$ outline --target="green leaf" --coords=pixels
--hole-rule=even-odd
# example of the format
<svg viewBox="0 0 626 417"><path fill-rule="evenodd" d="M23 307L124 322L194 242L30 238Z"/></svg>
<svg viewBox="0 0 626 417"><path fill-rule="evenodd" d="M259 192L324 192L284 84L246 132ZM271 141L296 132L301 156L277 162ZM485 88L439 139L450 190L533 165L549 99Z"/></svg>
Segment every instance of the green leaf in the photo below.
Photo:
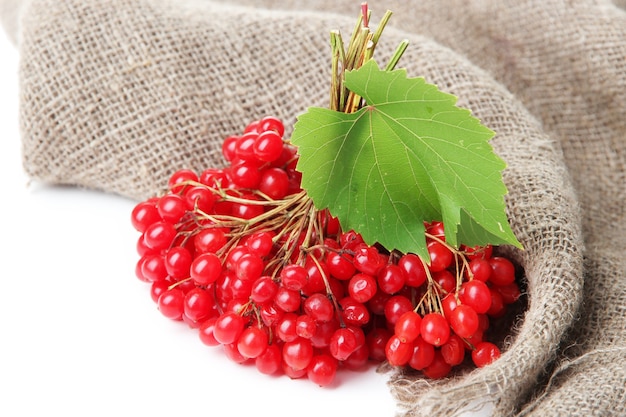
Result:
<svg viewBox="0 0 626 417"><path fill-rule="evenodd" d="M445 226L446 240L451 245L519 244L510 228L505 210L504 196L507 191L500 175L506 164L496 155L488 142L495 133L484 126L465 109L456 107L456 97L441 91L421 78L408 78L405 70L383 71L371 60L355 71L346 72L345 84L348 89L364 98L366 104L358 111L350 114L314 107L298 117L291 140L298 147L299 159L297 169L302 172L302 185L319 209L326 208L339 219L344 228L357 230L369 244L378 242L387 248L416 253L428 260L424 231L424 221L442 220Z"/></svg>

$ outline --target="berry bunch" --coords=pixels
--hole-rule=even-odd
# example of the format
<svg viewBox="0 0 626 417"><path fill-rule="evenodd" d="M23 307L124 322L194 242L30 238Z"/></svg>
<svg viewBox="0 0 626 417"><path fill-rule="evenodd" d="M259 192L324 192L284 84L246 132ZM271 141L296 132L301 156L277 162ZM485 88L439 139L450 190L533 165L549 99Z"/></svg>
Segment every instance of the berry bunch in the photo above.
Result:
<svg viewBox="0 0 626 417"><path fill-rule="evenodd" d="M151 295L164 317L182 321L198 331L201 342L210 346L221 345L228 358L238 363L254 362L259 371L266 374L283 373L293 378L307 377L322 387L332 383L339 368L359 369L371 360L420 370L431 379L444 377L468 355L476 366L485 366L500 355L498 347L484 338L490 318L504 316L507 306L519 298L514 266L508 259L493 255L490 247L456 249L446 244L441 221L427 224L426 233L430 258L426 264L415 254L403 254L365 243L358 232L342 230L338 221L325 210L318 211L300 186L296 149L284 138L283 122L270 116L247 125L242 135L226 138L221 149L229 165L223 169L209 168L199 174L182 168L170 177L167 193L136 204L131 217L134 228L140 232L136 277L151 284Z"/></svg>

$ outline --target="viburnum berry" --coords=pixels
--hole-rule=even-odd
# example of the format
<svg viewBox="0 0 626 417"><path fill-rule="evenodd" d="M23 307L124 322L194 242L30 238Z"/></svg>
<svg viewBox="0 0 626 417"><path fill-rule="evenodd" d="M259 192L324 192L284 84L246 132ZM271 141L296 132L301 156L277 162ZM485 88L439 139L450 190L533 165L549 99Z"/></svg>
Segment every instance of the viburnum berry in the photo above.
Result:
<svg viewBox="0 0 626 417"><path fill-rule="evenodd" d="M312 295L305 299L304 304L304 310L309 316L313 317L316 321L321 322L327 322L333 319L335 315L335 311L334 307L332 303L327 296L320 293L317 293Z"/></svg>
<svg viewBox="0 0 626 417"><path fill-rule="evenodd" d="M502 257L493 257L489 259L492 270L490 278L490 282L494 284L494 285L503 286L512 284L515 280L515 268L512 262L506 258Z"/></svg>
<svg viewBox="0 0 626 417"><path fill-rule="evenodd" d="M221 261L218 256L211 252L207 252L199 255L193 260L190 266L190 276L197 285L204 286L210 285L218 280L222 272L222 266Z"/></svg>
<svg viewBox="0 0 626 417"><path fill-rule="evenodd" d="M310 339L315 336L317 329L317 321L307 314L303 314L297 317L296 324L296 334L300 337L307 338L305 339Z"/></svg>
<svg viewBox="0 0 626 417"><path fill-rule="evenodd" d="M369 351L370 358L376 361L382 362L382 361L386 360L386 351L385 351L387 343L392 334L390 331L385 328L380 328L376 327L366 335L366 341Z"/></svg>
<svg viewBox="0 0 626 417"><path fill-rule="evenodd" d="M329 351L332 356L338 360L343 361L347 359L359 346L354 332L346 328L339 328L332 334L329 344Z"/></svg>
<svg viewBox="0 0 626 417"><path fill-rule="evenodd" d="M400 291L404 287L405 283L405 277L400 267L396 265L390 264L382 267L379 271L377 276L379 288L384 292L390 294L394 294Z"/></svg>
<svg viewBox="0 0 626 417"><path fill-rule="evenodd" d="M384 306L384 315L388 322L390 324L394 326L401 316L405 313L409 311L413 310L413 305L411 301L406 297L402 295L396 295L389 298L386 302Z"/></svg>
<svg viewBox="0 0 626 417"><path fill-rule="evenodd" d="M320 386L327 386L332 384L335 379L339 363L337 359L327 354L320 354L312 357L312 358L307 368L307 375L308 379Z"/></svg>
<svg viewBox="0 0 626 417"><path fill-rule="evenodd" d="M271 131L276 132L277 135L281 137L284 135L285 128L283 123L280 119L273 116L264 116L258 123L256 129L258 132L262 132Z"/></svg>
<svg viewBox="0 0 626 417"><path fill-rule="evenodd" d="M408 342L404 342L396 335L392 335L387 342L385 351L387 360L388 360L390 365L395 366L402 366L408 363L411 358L413 351L413 343Z"/></svg>
<svg viewBox="0 0 626 417"><path fill-rule="evenodd" d="M155 204L148 201L144 201L137 204L133 209L131 215L131 222L133 227L138 231L142 233L147 229L147 227L162 219Z"/></svg>
<svg viewBox="0 0 626 417"><path fill-rule="evenodd" d="M218 317L212 317L204 321L203 321L199 327L199 337L202 343L208 346L217 346L221 343L215 339L213 332L215 327L215 323Z"/></svg>
<svg viewBox="0 0 626 417"><path fill-rule="evenodd" d="M139 274L141 279L148 282L156 282L165 280L168 275L167 269L165 265L165 261L163 256L158 254L148 254L141 258L138 263Z"/></svg>
<svg viewBox="0 0 626 417"><path fill-rule="evenodd" d="M156 250L165 250L171 245L177 233L174 224L164 221L160 221L154 223L147 227L144 233L144 243L150 248Z"/></svg>
<svg viewBox="0 0 626 417"><path fill-rule="evenodd" d="M426 269L421 259L417 255L408 253L404 255L399 259L398 264L405 277L405 285L412 287L418 287L425 283L427 279Z"/></svg>
<svg viewBox="0 0 626 417"><path fill-rule="evenodd" d="M378 290L377 282L375 278L367 274L359 273L352 276L348 284L348 291L350 296L356 301L361 303L365 303L372 299Z"/></svg>
<svg viewBox="0 0 626 417"><path fill-rule="evenodd" d="M469 337L477 331L479 327L479 322L478 315L474 309L470 306L465 304L457 305L454 310L452 310L449 316L449 321L450 325L456 334L465 338Z"/></svg>
<svg viewBox="0 0 626 417"><path fill-rule="evenodd" d="M191 169L180 169L171 175L168 181L168 187L171 192L177 194L182 193L188 186L187 184L190 182L197 182L198 178L197 174Z"/></svg>
<svg viewBox="0 0 626 417"><path fill-rule="evenodd" d="M166 317L173 320L181 320L184 310L184 300L185 294L178 288L170 288L160 294L158 301L158 307L160 312Z"/></svg>
<svg viewBox="0 0 626 417"><path fill-rule="evenodd" d="M171 174L165 194L136 204L131 214L132 227L140 233L135 246L139 259L135 265L136 278L150 284L150 295L163 315L197 330L202 343L208 346L222 345L225 355L237 364L254 362L260 373L307 379L321 386L332 385L338 372L361 369L369 360L413 368L429 378L444 378L469 355L477 368L492 362L501 354L488 331L491 320L503 316L521 296L514 263L504 256L493 256L492 245L455 248L446 242L443 221L424 223L428 259L367 243L356 230L345 230L328 209L316 210L301 187L302 174L297 170L298 152L284 137L284 126L280 120L269 116L247 124L242 134L226 137L221 151L229 166L205 169L200 174L185 168Z"/></svg>
<svg viewBox="0 0 626 417"><path fill-rule="evenodd" d="M443 358L446 363L452 366L460 365L463 361L465 356L465 349L463 340L455 333L451 334L446 343L442 345L440 350Z"/></svg>
<svg viewBox="0 0 626 417"><path fill-rule="evenodd" d="M171 223L177 223L185 213L187 210L187 205L184 198L177 194L167 194L160 198L157 204L157 209L162 220Z"/></svg>
<svg viewBox="0 0 626 417"><path fill-rule="evenodd" d="M253 301L260 304L266 303L274 298L278 290L278 286L273 280L270 276L262 276L255 280L251 287L251 292L250 296Z"/></svg>
<svg viewBox="0 0 626 417"><path fill-rule="evenodd" d="M269 340L268 335L265 331L258 327L254 326L251 326L244 329L238 339L237 344L238 351L246 358L255 358L262 354L267 349Z"/></svg>
<svg viewBox="0 0 626 417"><path fill-rule="evenodd" d="M429 365L422 369L422 371L428 378L435 379L440 379L445 377L449 374L452 369L452 365L448 364L445 360L441 351L442 350L435 350L433 359Z"/></svg>
<svg viewBox="0 0 626 417"><path fill-rule="evenodd" d="M269 344L263 353L262 353L255 358L255 365L258 370L262 373L268 375L272 375L278 373L278 371L282 369L282 352L281 348L276 344Z"/></svg>
<svg viewBox="0 0 626 417"><path fill-rule="evenodd" d="M422 319L420 315L414 311L411 310L406 312L399 317L398 321L396 321L394 328L395 335L399 337L402 342L413 342L420 334L420 328Z"/></svg>
<svg viewBox="0 0 626 417"><path fill-rule="evenodd" d="M413 348L411 357L409 360L408 365L412 368L417 370L421 370L425 368L430 365L433 361L435 356L435 349L433 345L423 340L422 336L418 336L413 343Z"/></svg>
<svg viewBox="0 0 626 417"><path fill-rule="evenodd" d="M273 162L281 156L283 148L283 143L282 136L277 132L273 130L266 130L259 134L256 138L253 144L253 149L254 155L258 160L266 162Z"/></svg>
<svg viewBox="0 0 626 417"><path fill-rule="evenodd" d="M193 260L191 253L184 247L177 246L172 248L167 251L164 257L164 265L169 276L176 279L181 279L189 277L190 269Z"/></svg>
<svg viewBox="0 0 626 417"><path fill-rule="evenodd" d="M434 272L442 271L448 268L452 263L453 259L453 255L449 248L443 244L437 241L432 240L427 243L427 249L430 256L430 264L429 269Z"/></svg>
<svg viewBox="0 0 626 417"><path fill-rule="evenodd" d="M429 313L424 316L421 322L420 329L420 333L425 341L435 346L440 346L447 342L450 334L450 327L448 322L440 313Z"/></svg>
<svg viewBox="0 0 626 417"><path fill-rule="evenodd" d="M478 313L485 313L489 310L491 303L491 293L489 287L483 282L479 280L473 280L466 282L462 285L459 293L459 297L462 303L470 306Z"/></svg>
<svg viewBox="0 0 626 417"><path fill-rule="evenodd" d="M275 200L279 200L285 198L289 193L289 178L286 172L279 168L268 168L262 171L261 171L258 188L264 194Z"/></svg>
<svg viewBox="0 0 626 417"><path fill-rule="evenodd" d="M283 345L283 362L296 371L306 369L311 362L314 354L314 350L310 340L298 337L295 340L287 342Z"/></svg>
<svg viewBox="0 0 626 417"><path fill-rule="evenodd" d="M215 253L222 249L227 242L226 231L222 228L207 228L202 230L195 235L193 240L194 244L194 247L198 253L210 252Z"/></svg>
<svg viewBox="0 0 626 417"><path fill-rule="evenodd" d="M499 348L495 344L488 342L481 342L476 344L474 349L471 354L472 360L477 367L483 367L491 363L500 357L501 354Z"/></svg>
<svg viewBox="0 0 626 417"><path fill-rule="evenodd" d="M283 286L289 289L296 291L300 290L307 284L308 280L308 275L307 271L304 267L295 264L291 264L286 266L281 270L280 274L280 278Z"/></svg>
<svg viewBox="0 0 626 417"><path fill-rule="evenodd" d="M202 322L213 316L217 316L218 312L212 292L202 288L196 287L185 294L183 306L185 315L194 323Z"/></svg>
<svg viewBox="0 0 626 417"><path fill-rule="evenodd" d="M225 312L217 318L213 332L215 339L225 346L236 342L243 331L245 323L243 317L234 312Z"/></svg>

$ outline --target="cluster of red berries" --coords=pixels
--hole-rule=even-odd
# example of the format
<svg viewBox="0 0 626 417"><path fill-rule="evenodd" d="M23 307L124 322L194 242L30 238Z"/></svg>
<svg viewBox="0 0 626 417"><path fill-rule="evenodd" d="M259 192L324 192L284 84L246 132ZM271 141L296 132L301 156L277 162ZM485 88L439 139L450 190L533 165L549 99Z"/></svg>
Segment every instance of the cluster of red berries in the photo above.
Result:
<svg viewBox="0 0 626 417"><path fill-rule="evenodd" d="M164 316L181 321L198 330L201 341L208 346L221 345L229 358L238 363L254 362L259 371L266 374L283 373L293 378L307 377L323 387L332 383L339 368L358 369L370 361L386 361L395 366L409 366L432 378L441 378L465 360L467 351L476 366L484 366L499 356L498 346L483 339L490 317L500 317L519 296L513 264L505 258L492 255L492 247L455 249L446 244L441 222L427 223L426 234L430 259L426 266L416 254L403 254L366 244L356 231L342 231L338 221L326 211L318 211L301 187L295 148L283 139L284 127L279 119L267 117L249 124L241 135L226 138L221 151L230 165L222 169L210 168L199 174L182 168L171 176L166 194L137 203L131 215L132 224L140 233L136 277L151 284L151 296Z"/></svg>

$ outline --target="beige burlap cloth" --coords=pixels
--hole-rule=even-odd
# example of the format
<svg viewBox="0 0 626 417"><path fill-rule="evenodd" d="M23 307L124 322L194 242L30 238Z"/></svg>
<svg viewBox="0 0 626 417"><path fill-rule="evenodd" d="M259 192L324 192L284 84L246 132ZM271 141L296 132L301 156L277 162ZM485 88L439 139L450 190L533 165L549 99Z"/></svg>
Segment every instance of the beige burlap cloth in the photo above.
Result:
<svg viewBox="0 0 626 417"><path fill-rule="evenodd" d="M460 98L460 102L497 133L491 144L508 164L503 177L509 189L506 202L512 226L526 251L509 251L524 268L528 304L503 343L504 355L490 366L431 383L410 372L391 370L390 388L397 399L399 414L447 416L489 400L494 415L622 416L626 407L626 265L622 252L626 244L626 15L623 1L579 0L466 1L448 0L411 2L391 0L369 2L375 18L389 8L395 13L376 54L383 60L402 38L412 42L401 63L412 76L421 76ZM329 65L328 31L332 29L351 31L360 2L341 0L310 2L306 1L82 0L0 0L0 18L20 53L20 109L24 170L34 179L98 189L139 199L161 191L171 170L184 167L199 169L222 164L218 148L225 135L239 132L248 121L270 114L283 118L288 126L309 106L327 104Z"/></svg>

